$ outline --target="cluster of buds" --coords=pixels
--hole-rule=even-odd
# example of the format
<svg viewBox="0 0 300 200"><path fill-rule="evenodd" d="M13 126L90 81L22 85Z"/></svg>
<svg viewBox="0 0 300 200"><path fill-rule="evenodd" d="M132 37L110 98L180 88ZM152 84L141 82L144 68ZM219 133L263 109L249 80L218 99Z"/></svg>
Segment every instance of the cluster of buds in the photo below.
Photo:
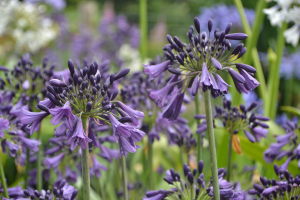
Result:
<svg viewBox="0 0 300 200"><path fill-rule="evenodd" d="M167 37L169 43L163 47L167 61L154 65L145 65L145 73L151 76L151 78L155 78L161 75L161 73L167 70L175 76L167 83L165 87L157 91L151 92L150 96L157 101L163 103L166 96L173 91L175 86L179 88L173 98L164 109L164 117L172 120L176 120L182 104L184 93L187 88L191 88L191 93L194 97L198 93L199 87L204 93L209 89L214 98L228 93L228 85L221 77L218 73L222 71L228 72L231 76L238 91L247 93L257 87L260 83L253 77L256 70L251 66L240 63L233 63L238 59L244 55L247 49L242 42L231 51L231 44L229 40L243 40L247 38L247 35L243 33L237 33L229 34L232 25L229 23L224 31L217 29L212 33L213 23L211 19L208 20L208 27L209 33L204 32L200 32L200 23L198 18L194 18L194 22L197 33L194 36L194 27L190 26L187 36L188 36L189 44L182 43L176 35L173 39L169 34ZM233 69L236 68L240 73ZM210 38L213 33L213 39Z"/></svg>
<svg viewBox="0 0 300 200"><path fill-rule="evenodd" d="M214 199L212 177L208 184L205 184L204 178L204 174L202 172L204 165L202 159L198 164L198 169L196 168L192 170L190 168L187 164L184 164L183 169L184 174L184 178L181 178L179 174L174 171L174 169L167 170L166 175L164 179L168 184L175 187L169 190L165 190L151 191L147 192L143 200L160 200L165 198L177 200L202 199ZM244 200L244 192L235 192L231 184L222 178L225 176L225 171L222 167L218 171L220 194L221 199L236 200ZM196 177L196 174L199 174L199 177Z"/></svg>
<svg viewBox="0 0 300 200"><path fill-rule="evenodd" d="M232 143L233 148L237 153L241 154L241 149L239 145L239 139L236 135L240 132L243 131L250 142L254 143L255 141L259 142L261 137L265 138L268 132L269 126L263 122L271 120L267 117L256 114L253 110L257 107L258 103L254 102L248 107L242 104L238 107L231 106L231 101L224 99L223 104L223 108L216 105L215 107L216 113L213 118L222 122L224 128L231 134L233 134L233 138ZM207 128L206 120L205 120L200 124L198 126L197 133L203 133ZM198 114L194 116L197 119L206 119L207 116ZM216 124L214 121L214 126Z"/></svg>

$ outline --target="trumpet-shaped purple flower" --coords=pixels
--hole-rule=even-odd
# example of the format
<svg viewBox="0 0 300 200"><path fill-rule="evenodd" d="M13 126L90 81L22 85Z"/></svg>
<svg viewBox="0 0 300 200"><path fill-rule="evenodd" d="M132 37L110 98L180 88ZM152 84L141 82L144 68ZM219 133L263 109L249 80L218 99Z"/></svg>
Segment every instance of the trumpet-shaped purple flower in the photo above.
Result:
<svg viewBox="0 0 300 200"><path fill-rule="evenodd" d="M118 104L120 108L124 111L130 116L132 120L132 124L136 126L139 124L138 121L138 119L141 119L145 117L144 113L140 111L134 110L128 106L127 106L121 102L119 101L118 100Z"/></svg>
<svg viewBox="0 0 300 200"><path fill-rule="evenodd" d="M50 158L51 157L45 158L45 159L43 163L45 164L43 165L46 165L48 169L53 168L55 168L56 169L60 163L63 158L64 158L65 154L66 153L61 153L55 156L56 157L52 157Z"/></svg>
<svg viewBox="0 0 300 200"><path fill-rule="evenodd" d="M109 119L113 128L113 135L117 142L117 140L118 140L120 136L126 137L130 137L131 135L131 131L133 128L132 126L125 124L120 123L113 115L109 114L108 115Z"/></svg>
<svg viewBox="0 0 300 200"><path fill-rule="evenodd" d="M149 96L156 101L158 105L162 107L164 104L165 100L168 95L173 89L175 85L175 83L171 84L168 84L164 87L160 89L155 91L151 91Z"/></svg>
<svg viewBox="0 0 300 200"><path fill-rule="evenodd" d="M75 130L74 128L73 132L69 135L68 140L69 138L68 145L71 145L71 150L74 150L78 145L79 144L82 149L86 149L87 147L87 143L92 141L91 139L87 137L83 128L82 121L81 117L80 116L77 120L77 124Z"/></svg>
<svg viewBox="0 0 300 200"><path fill-rule="evenodd" d="M143 65L145 66L145 70L144 71L146 74L150 75L150 80L151 80L157 77L168 68L168 67L171 62L169 61L170 60L166 61L162 63L154 65Z"/></svg>
<svg viewBox="0 0 300 200"><path fill-rule="evenodd" d="M11 142L7 140L2 140L1 142L2 150L5 154L6 152L6 146L9 150L9 153L11 157L15 157L17 152L20 148L20 146L16 144L14 144Z"/></svg>
<svg viewBox="0 0 300 200"><path fill-rule="evenodd" d="M119 150L111 149L108 148L103 145L100 145L100 147L101 153L99 154L98 155L105 159L109 162L111 163L112 161L112 159L116 159L120 157L120 152Z"/></svg>
<svg viewBox="0 0 300 200"><path fill-rule="evenodd" d="M260 84L255 78L248 74L245 70L241 69L238 69L238 70L243 77L244 77L245 81L244 85L247 90L250 91L254 89Z"/></svg>
<svg viewBox="0 0 300 200"><path fill-rule="evenodd" d="M3 138L4 137L4 133L3 130L5 130L9 129L10 125L8 120L3 118L0 118L0 137Z"/></svg>
<svg viewBox="0 0 300 200"><path fill-rule="evenodd" d="M72 112L72 110L70 106L70 102L68 100L64 105L63 107L58 107L50 109L49 110L50 113L53 117L51 121L53 125L57 125L61 123L63 121L65 121L65 123L68 129L72 130L73 128L73 121L75 120L75 116Z"/></svg>
<svg viewBox="0 0 300 200"><path fill-rule="evenodd" d="M96 157L92 155L91 157L92 157L93 164L90 171L91 175L95 175L98 179L99 177L100 179L101 173L100 169L106 171L107 171L107 168L99 163L99 162Z"/></svg>
<svg viewBox="0 0 300 200"><path fill-rule="evenodd" d="M120 150L120 154L124 155L126 157L128 152L133 153L135 152L137 148L140 148L134 144L121 135L119 137L119 144Z"/></svg>
<svg viewBox="0 0 300 200"><path fill-rule="evenodd" d="M43 119L49 115L50 114L43 111L41 112L31 112L27 110L23 107L21 110L23 115L20 116L20 121L24 124L31 124L30 127L30 132L31 136L34 132L34 131L38 131L41 123Z"/></svg>
<svg viewBox="0 0 300 200"><path fill-rule="evenodd" d="M29 139L21 136L19 137L22 142L23 143L31 150L36 152L37 150L38 152L38 146L41 145L41 142L33 139Z"/></svg>
<svg viewBox="0 0 300 200"><path fill-rule="evenodd" d="M176 120L180 113L183 100L184 96L184 92L180 93L179 93L173 97L173 98L164 109L163 113L162 113L164 118L168 118L170 120Z"/></svg>

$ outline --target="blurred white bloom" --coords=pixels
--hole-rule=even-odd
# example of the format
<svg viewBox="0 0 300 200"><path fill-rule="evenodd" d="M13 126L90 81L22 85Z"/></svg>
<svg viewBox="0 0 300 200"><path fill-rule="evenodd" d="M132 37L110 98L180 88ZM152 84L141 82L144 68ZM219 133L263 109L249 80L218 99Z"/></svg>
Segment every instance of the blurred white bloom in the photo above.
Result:
<svg viewBox="0 0 300 200"><path fill-rule="evenodd" d="M268 17L272 26L281 26L283 22L292 23L295 25L284 32L284 34L287 43L291 43L294 47L298 44L300 31L299 32L300 22L300 0L273 0L278 4L268 9L264 9L264 12Z"/></svg>
<svg viewBox="0 0 300 200"><path fill-rule="evenodd" d="M140 54L138 50L133 48L128 44L123 44L120 49L118 53L118 57L125 62L122 65L122 67L126 68L130 68L130 72L133 73L139 71L142 67L141 63L141 59Z"/></svg>
<svg viewBox="0 0 300 200"><path fill-rule="evenodd" d="M21 2L17 0L0 0L0 41L3 41L0 47L0 53L2 54L8 52L24 53L29 51L33 53L38 51L42 48L46 46L51 40L55 39L58 29L55 25L52 20L44 16L47 7L32 4L27 2Z"/></svg>

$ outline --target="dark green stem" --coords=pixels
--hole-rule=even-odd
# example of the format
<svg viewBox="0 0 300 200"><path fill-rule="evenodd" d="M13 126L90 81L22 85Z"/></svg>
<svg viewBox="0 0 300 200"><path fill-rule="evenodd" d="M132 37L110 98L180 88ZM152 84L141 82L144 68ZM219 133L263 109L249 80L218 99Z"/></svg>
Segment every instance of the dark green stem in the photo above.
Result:
<svg viewBox="0 0 300 200"><path fill-rule="evenodd" d="M140 11L139 9L140 19L140 24L141 38L141 42L140 49L142 62L144 62L146 58L147 54L147 0L140 0L140 6L139 4Z"/></svg>
<svg viewBox="0 0 300 200"><path fill-rule="evenodd" d="M87 149L82 149L82 155L81 164L82 170L83 188L83 199L86 200L90 200L90 180L89 163L89 148L85 148ZM87 130L84 132L88 133L89 122L88 118L84 117L82 117L82 122L84 130Z"/></svg>
<svg viewBox="0 0 300 200"><path fill-rule="evenodd" d="M41 155L42 150L42 146L41 133L41 128L42 128L40 125L39 131L37 133L37 141L38 139L41 143L41 144L38 150L37 155L37 190L40 191L42 190L43 181L42 180L42 153Z"/></svg>
<svg viewBox="0 0 300 200"><path fill-rule="evenodd" d="M102 183L101 182L101 178L97 179L99 180L99 187L100 193L99 193L102 199L105 200L106 198L105 192L105 188L104 188Z"/></svg>
<svg viewBox="0 0 300 200"><path fill-rule="evenodd" d="M228 149L228 155L227 170L227 181L230 182L231 172L231 168L232 152L232 140L233 136L230 132L229 134Z"/></svg>
<svg viewBox="0 0 300 200"><path fill-rule="evenodd" d="M197 162L199 162L201 160L202 156L202 138L201 134L197 134ZM196 94L195 99L195 106L196 114L200 114L200 99L199 94ZM200 120L196 118L197 126L200 124Z"/></svg>
<svg viewBox="0 0 300 200"><path fill-rule="evenodd" d="M127 181L126 166L126 159L124 155L123 154L121 159L122 161L122 176L123 186L124 196L124 200L128 200L128 194Z"/></svg>
<svg viewBox="0 0 300 200"><path fill-rule="evenodd" d="M3 190L4 196L5 198L9 198L8 192L7 189L7 185L4 171L3 166L3 164L0 156L0 173L1 179Z"/></svg>
<svg viewBox="0 0 300 200"><path fill-rule="evenodd" d="M217 159L215 142L213 124L212 108L211 103L211 95L209 91L207 91L202 94L204 94L205 108L206 113L207 129L208 136L209 142L209 146L211 162L211 167L213 182L214 200L220 200L219 186L218 177L218 170Z"/></svg>
<svg viewBox="0 0 300 200"><path fill-rule="evenodd" d="M30 152L29 148L26 148L26 164L24 178L24 189L27 189L28 184L28 180L29 166L29 162ZM30 134L28 134L28 138L30 139Z"/></svg>
<svg viewBox="0 0 300 200"><path fill-rule="evenodd" d="M149 164L148 162L149 167L148 165L149 173L149 178L150 184L149 182L150 186L149 189L152 190L153 190L154 184L153 177L154 179L153 172L153 143L152 145L149 139L148 141L148 147L149 145L148 152L148 158Z"/></svg>

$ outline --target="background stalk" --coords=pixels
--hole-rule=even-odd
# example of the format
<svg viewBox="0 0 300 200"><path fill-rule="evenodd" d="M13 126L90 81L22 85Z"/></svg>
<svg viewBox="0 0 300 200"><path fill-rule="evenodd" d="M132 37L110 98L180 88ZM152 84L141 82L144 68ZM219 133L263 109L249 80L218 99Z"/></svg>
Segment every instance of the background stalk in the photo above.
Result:
<svg viewBox="0 0 300 200"><path fill-rule="evenodd" d="M146 58L147 54L147 0L140 0L140 6L139 4L140 11L139 9L140 22L141 40L140 48L141 58L142 62L144 62Z"/></svg>
<svg viewBox="0 0 300 200"><path fill-rule="evenodd" d="M42 172L42 147L43 147L41 138L41 134L42 124L41 124L39 129L37 133L37 141L38 139L41 143L41 144L38 149L37 156L37 177L36 175L37 181L37 190L40 191L41 191L43 187ZM29 154L28 155L29 157Z"/></svg>
<svg viewBox="0 0 300 200"><path fill-rule="evenodd" d="M85 148L87 149L82 149L82 154L81 163L82 170L83 188L83 199L86 200L90 200L90 180L89 163L89 147ZM85 133L88 133L89 121L87 117L82 117L82 121L83 127L85 131Z"/></svg>
<svg viewBox="0 0 300 200"><path fill-rule="evenodd" d="M9 198L8 192L7 189L7 185L4 171L3 166L3 164L0 156L0 173L1 179L3 190L4 196L5 198Z"/></svg>
<svg viewBox="0 0 300 200"><path fill-rule="evenodd" d="M228 133L231 135L229 135L228 146L228 150L227 165L227 181L230 182L231 171L231 167L232 153L232 141L233 135L232 133Z"/></svg>
<svg viewBox="0 0 300 200"><path fill-rule="evenodd" d="M211 162L211 167L213 182L214 200L220 200L219 186L218 177L218 170L217 159L215 142L213 124L213 120L212 111L210 91L207 91L202 94L204 94L205 108L206 113L207 129L208 136L209 142L209 146Z"/></svg>
<svg viewBox="0 0 300 200"><path fill-rule="evenodd" d="M197 134L197 162L199 162L201 160L202 156L202 140L201 133L199 134ZM196 114L200 114L200 94L197 93L195 97L195 106ZM200 123L200 119L196 119L197 126L197 128Z"/></svg>
<svg viewBox="0 0 300 200"><path fill-rule="evenodd" d="M121 159L122 165L122 176L123 186L124 196L124 200L128 200L128 194L127 181L126 166L126 159L124 155L123 154Z"/></svg>
<svg viewBox="0 0 300 200"><path fill-rule="evenodd" d="M29 162L30 152L29 148L26 148L26 164L24 178L24 189L27 189L28 184L28 180L29 166ZM28 132L27 137L28 138L30 139L30 135Z"/></svg>
<svg viewBox="0 0 300 200"><path fill-rule="evenodd" d="M149 180L150 184L148 185L150 185L149 189L152 190L153 190L154 185L153 166L153 143L152 145L149 139L148 141L148 147L149 145L148 154L148 158L149 164L148 162L149 166L148 165L149 173Z"/></svg>

